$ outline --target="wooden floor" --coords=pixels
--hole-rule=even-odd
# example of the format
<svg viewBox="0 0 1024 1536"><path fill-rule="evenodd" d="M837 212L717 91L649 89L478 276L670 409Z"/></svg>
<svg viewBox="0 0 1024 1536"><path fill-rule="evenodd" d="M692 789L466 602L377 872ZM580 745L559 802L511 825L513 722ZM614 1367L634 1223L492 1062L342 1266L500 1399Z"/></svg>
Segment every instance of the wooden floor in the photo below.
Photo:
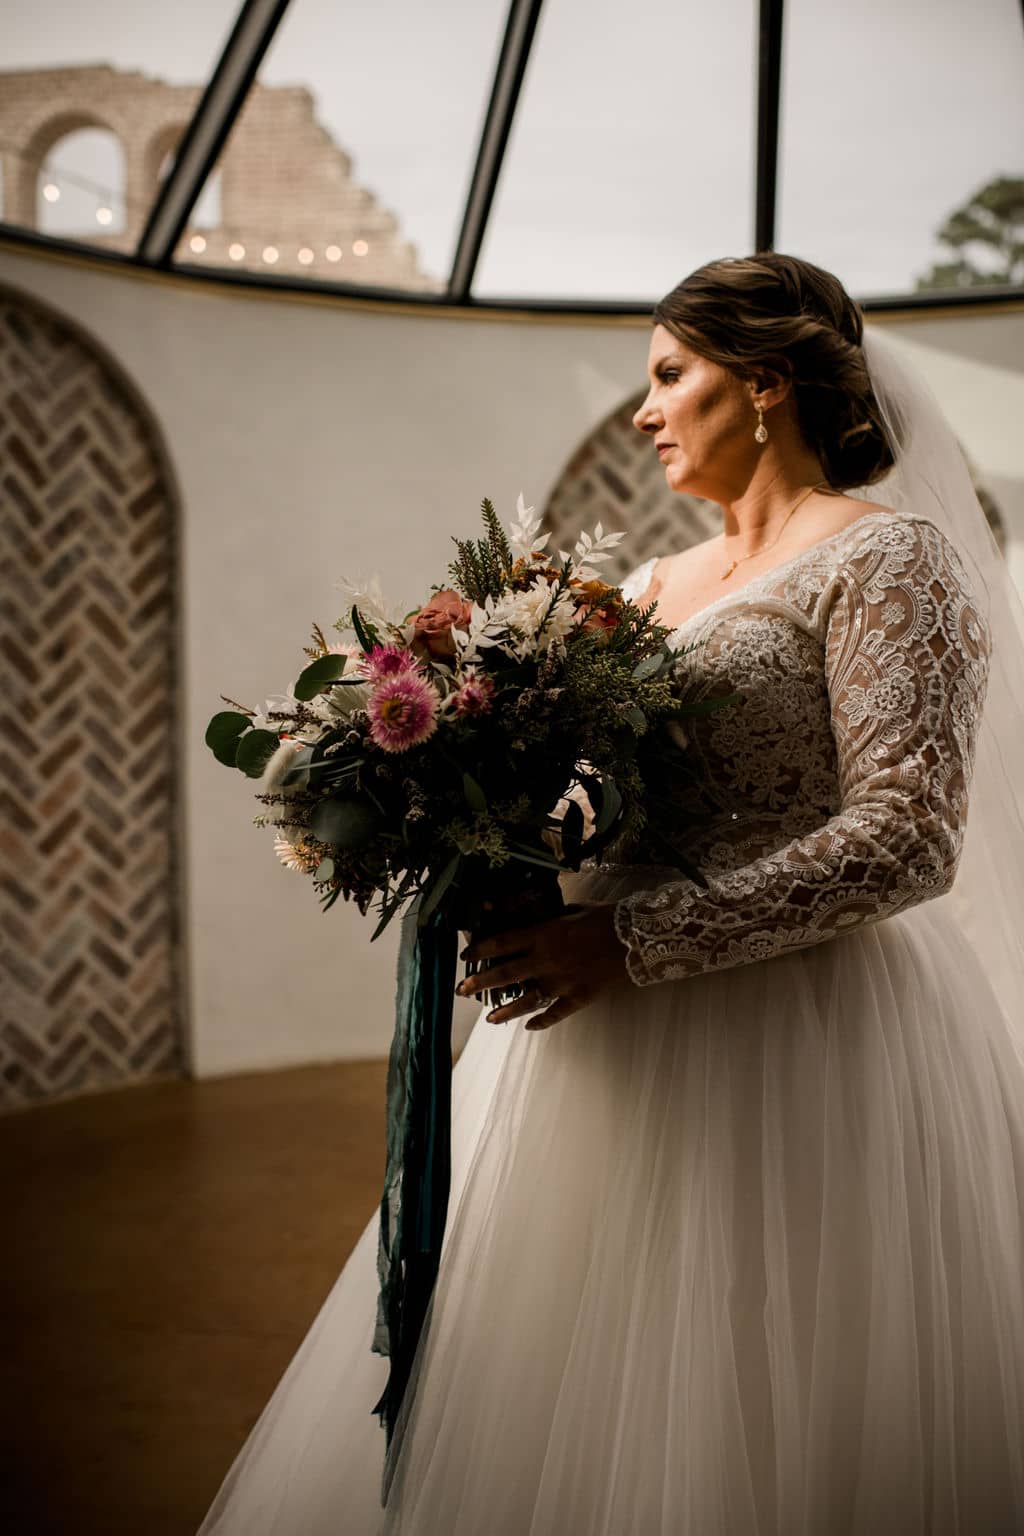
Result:
<svg viewBox="0 0 1024 1536"><path fill-rule="evenodd" d="M0 1166L9 1237L0 1283L4 1334L1 1423L0 1528L14 1536L193 1536L234 1456L276 1384L380 1199L385 1167L385 1060L298 1069L205 1082L166 1081L39 1107L0 1118Z"/></svg>

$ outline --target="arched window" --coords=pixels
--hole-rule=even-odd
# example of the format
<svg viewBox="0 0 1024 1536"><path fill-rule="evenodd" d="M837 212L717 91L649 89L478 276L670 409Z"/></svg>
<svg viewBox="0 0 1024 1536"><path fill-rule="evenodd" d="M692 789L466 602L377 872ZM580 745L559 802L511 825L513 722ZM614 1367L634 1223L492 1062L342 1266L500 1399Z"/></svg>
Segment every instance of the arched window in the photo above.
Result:
<svg viewBox="0 0 1024 1536"><path fill-rule="evenodd" d="M115 134L105 128L86 126L66 132L51 145L40 168L37 180L36 226L41 233L78 239L124 233L126 224L124 197L125 177L124 152Z"/></svg>

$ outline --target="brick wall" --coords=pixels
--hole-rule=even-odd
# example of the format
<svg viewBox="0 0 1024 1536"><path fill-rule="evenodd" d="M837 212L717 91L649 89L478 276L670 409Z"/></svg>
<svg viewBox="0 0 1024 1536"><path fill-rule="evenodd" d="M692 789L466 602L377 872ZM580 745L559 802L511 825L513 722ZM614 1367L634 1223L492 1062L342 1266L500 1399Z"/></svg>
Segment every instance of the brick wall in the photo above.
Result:
<svg viewBox="0 0 1024 1536"><path fill-rule="evenodd" d="M397 218L354 178L352 160L316 119L313 94L302 86L270 87L255 82L219 160L222 220L218 228L187 227L176 257L194 263L424 290L440 290L444 282L420 269L415 247L402 237ZM0 72L0 142L3 148L4 221L36 229L40 170L52 148L67 134L83 127L106 129L117 137L125 157L124 199L125 229L79 236L102 248L128 252L135 248L159 189L159 170L168 150L173 150L200 100L201 87L172 85L142 73L99 66ZM279 252L273 265L262 260L268 246ZM202 252L191 249L193 235L206 241ZM232 246L245 248L237 263L231 255ZM309 250L312 259L300 261L299 250Z"/></svg>
<svg viewBox="0 0 1024 1536"><path fill-rule="evenodd" d="M176 608L173 498L148 418L95 349L34 300L0 286L0 801L0 1108L183 1070L183 1052L178 973L176 826L174 617Z"/></svg>

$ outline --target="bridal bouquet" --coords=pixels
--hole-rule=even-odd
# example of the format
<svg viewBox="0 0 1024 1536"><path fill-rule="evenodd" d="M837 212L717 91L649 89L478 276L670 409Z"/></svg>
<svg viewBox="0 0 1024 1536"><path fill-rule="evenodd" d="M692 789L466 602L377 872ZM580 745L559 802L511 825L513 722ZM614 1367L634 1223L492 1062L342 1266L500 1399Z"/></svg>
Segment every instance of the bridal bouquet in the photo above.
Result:
<svg viewBox="0 0 1024 1536"><path fill-rule="evenodd" d="M311 880L325 911L340 897L378 913L374 939L404 906L396 1021L388 1078L388 1160L381 1211L380 1298L373 1350L391 1356L391 1377L376 1411L391 1434L438 1266L450 1175L450 1039L459 931L481 933L554 915L563 906L557 876L646 824L643 742L661 725L670 725L679 746L682 717L730 700L687 706L672 688L669 632L599 577L598 569L624 535L597 528L555 559L521 495L508 538L488 500L483 502L484 539L456 542L447 585L434 585L425 604L400 616L386 601L377 584L345 587L352 600L332 645L317 627L308 662L290 688L259 712L237 705L212 717L205 738L218 760L257 781L258 799L276 809L255 819L273 826L279 859Z"/></svg>
<svg viewBox="0 0 1024 1536"><path fill-rule="evenodd" d="M205 739L219 760L258 780L259 798L281 810L255 819L276 829L275 848L283 864L311 878L325 911L341 896L366 913L376 898L376 938L400 909L415 900L421 929L435 913L478 934L523 912L558 908L556 877L647 822L638 741L655 726L687 713L666 676L673 654L665 643L668 632L598 577L596 568L625 535L596 529L556 562L544 552L549 538L520 497L509 541L488 500L482 504L487 537L479 543L456 541L459 557L448 566L453 585L434 588L427 604L397 619L378 588L348 588L356 601L334 627L355 642L329 645L318 627L307 664L287 694L275 697L262 713L240 707L213 715Z"/></svg>

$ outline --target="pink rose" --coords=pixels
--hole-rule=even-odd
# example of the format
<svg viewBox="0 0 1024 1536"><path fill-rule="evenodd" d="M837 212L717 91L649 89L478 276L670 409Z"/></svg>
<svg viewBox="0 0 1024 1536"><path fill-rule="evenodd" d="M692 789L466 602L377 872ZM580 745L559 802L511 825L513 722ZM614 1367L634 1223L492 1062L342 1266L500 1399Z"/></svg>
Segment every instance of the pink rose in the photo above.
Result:
<svg viewBox="0 0 1024 1536"><path fill-rule="evenodd" d="M452 629L468 630L473 605L450 588L440 592L414 616L414 635L412 643L413 649L417 649L436 659L449 659L455 656L455 643L452 637Z"/></svg>

